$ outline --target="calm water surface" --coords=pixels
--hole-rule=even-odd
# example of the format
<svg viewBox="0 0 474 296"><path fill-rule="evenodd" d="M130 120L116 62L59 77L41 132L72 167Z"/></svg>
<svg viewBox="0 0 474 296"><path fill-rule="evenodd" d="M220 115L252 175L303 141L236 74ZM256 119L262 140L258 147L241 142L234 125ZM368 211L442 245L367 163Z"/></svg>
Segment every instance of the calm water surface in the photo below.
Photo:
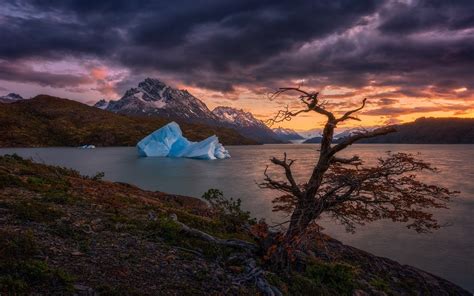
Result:
<svg viewBox="0 0 474 296"><path fill-rule="evenodd" d="M244 208L252 212L253 216L266 218L270 222L283 221L284 217L271 211L271 201L276 192L258 189L256 182L263 180L263 172L271 156L281 156L285 150L289 157L297 160L294 165L295 175L299 182L305 181L315 161L317 145L264 145L262 146L240 146L228 147L233 158L226 160L207 161L186 159L152 158L138 158L135 149L126 147L100 148L88 150L73 148L30 148L0 149L0 154L15 153L49 164L54 164L73 168L90 175L103 171L106 179L131 183L148 190L155 190L198 197L209 188L219 188L228 196L242 199ZM386 151L418 153L441 170L438 175L428 174L422 176L424 180L461 191L461 195L452 202L449 210L436 210L436 217L447 226L431 234L417 234L400 225L385 221L377 222L358 228L356 234L347 234L341 225L325 220L321 222L327 233L346 243L378 255L388 257L402 263L412 265L448 279L474 292L474 145L361 145L355 145L345 152L346 156L357 154L369 163L374 162L378 156L383 156ZM279 171L275 169L268 172L275 174Z"/></svg>

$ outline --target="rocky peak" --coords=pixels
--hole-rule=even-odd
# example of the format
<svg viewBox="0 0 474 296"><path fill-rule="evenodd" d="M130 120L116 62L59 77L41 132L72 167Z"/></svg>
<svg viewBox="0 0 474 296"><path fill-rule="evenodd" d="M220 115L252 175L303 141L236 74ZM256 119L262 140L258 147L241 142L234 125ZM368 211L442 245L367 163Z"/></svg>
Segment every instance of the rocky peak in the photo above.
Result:
<svg viewBox="0 0 474 296"><path fill-rule="evenodd" d="M108 100L102 99L100 100L94 104L94 107L101 109L106 109L109 104Z"/></svg>
<svg viewBox="0 0 474 296"><path fill-rule="evenodd" d="M137 87L127 90L123 97L119 100L112 102L107 106L107 110L118 113L135 114L151 116L159 116L176 120L205 123L214 123L216 118L202 101L198 99L185 90L174 89L158 79L151 78L147 78L140 82Z"/></svg>
<svg viewBox="0 0 474 296"><path fill-rule="evenodd" d="M238 109L231 107L220 106L215 108L212 112L222 121L231 123L243 126L258 125L266 125L262 121L254 117L252 113L246 112L242 109Z"/></svg>
<svg viewBox="0 0 474 296"><path fill-rule="evenodd" d="M280 139L285 140L300 140L304 139L302 136L292 129L280 127L276 128L274 128L272 129L274 133L278 135Z"/></svg>
<svg viewBox="0 0 474 296"><path fill-rule="evenodd" d="M279 127L277 128L276 128L271 129L275 132L283 134L290 134L297 133L293 130L288 128Z"/></svg>
<svg viewBox="0 0 474 296"><path fill-rule="evenodd" d="M264 122L254 117L251 112L246 112L243 110L230 107L225 107L221 106L215 108L212 112L224 126L230 127L235 129L243 135L247 137L255 140L261 143L281 143L282 141Z"/></svg>
<svg viewBox="0 0 474 296"><path fill-rule="evenodd" d="M166 84L161 81L157 79L151 78L146 78L146 79L138 84L138 89L146 93L151 97L154 98L158 97L162 97L162 93L164 89L169 88Z"/></svg>
<svg viewBox="0 0 474 296"><path fill-rule="evenodd" d="M7 103L15 102L16 101L22 100L25 99L21 96L15 93L9 93L9 94L4 96L0 96L0 102Z"/></svg>
<svg viewBox="0 0 474 296"><path fill-rule="evenodd" d="M8 97L12 99L19 100L23 99L23 97L18 94L14 93L10 93L5 97Z"/></svg>

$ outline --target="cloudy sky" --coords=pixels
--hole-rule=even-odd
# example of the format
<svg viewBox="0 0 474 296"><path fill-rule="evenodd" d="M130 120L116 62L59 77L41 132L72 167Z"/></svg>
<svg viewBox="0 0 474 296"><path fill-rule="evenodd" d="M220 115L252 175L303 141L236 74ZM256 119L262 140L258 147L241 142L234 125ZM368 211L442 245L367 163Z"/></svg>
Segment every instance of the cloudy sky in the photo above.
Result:
<svg viewBox="0 0 474 296"><path fill-rule="evenodd" d="M474 0L445 1L441 0L412 1L406 0L247 1L241 0L139 1L121 0L99 1L46 0L16 1L2 0L0 11L0 94L15 92L27 97L42 93L78 100L89 104L100 98L118 99L129 88L147 76L158 78L173 86L188 90L212 108L219 105L227 105L253 112L259 118L266 119L287 103L292 108L299 108L293 96L270 102L265 94L282 86L300 86L308 90L320 90L328 108L336 111L354 107L366 96L370 103L360 117L363 125L376 125L388 122L404 122L423 116L438 116L474 117ZM321 118L309 114L282 125L299 129L316 128Z"/></svg>

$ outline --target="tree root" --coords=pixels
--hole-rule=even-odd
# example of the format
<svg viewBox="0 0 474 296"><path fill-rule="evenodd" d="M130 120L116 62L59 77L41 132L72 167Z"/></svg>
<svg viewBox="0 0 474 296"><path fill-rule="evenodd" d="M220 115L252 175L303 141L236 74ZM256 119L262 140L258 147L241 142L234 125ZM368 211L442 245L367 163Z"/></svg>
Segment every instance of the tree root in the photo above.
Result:
<svg viewBox="0 0 474 296"><path fill-rule="evenodd" d="M245 261L246 266L245 268L246 272L234 281L234 285L240 286L245 283L253 282L262 293L266 296L280 296L284 295L279 291L279 289L269 283L264 276L264 270L257 266L256 261L252 258L250 258Z"/></svg>
<svg viewBox="0 0 474 296"><path fill-rule="evenodd" d="M251 258L245 259L245 273L236 279L233 284L239 286L245 283L254 283L261 292L266 296L282 296L283 294L275 287L268 283L264 276L264 270L257 266L255 259ZM199 230L191 227L179 221L176 214L172 213L169 218L179 225L183 231L192 236L197 237L214 244L230 247L235 247L240 248L247 252L255 253L259 249L257 245L246 241L234 239L221 239Z"/></svg>
<svg viewBox="0 0 474 296"><path fill-rule="evenodd" d="M197 237L212 243L224 246L231 247L235 247L254 252L258 250L258 245L246 241L235 239L223 239L217 238L209 234L194 228L190 227L183 223L179 221L176 214L171 214L169 218L179 225L180 225L182 230L192 236Z"/></svg>

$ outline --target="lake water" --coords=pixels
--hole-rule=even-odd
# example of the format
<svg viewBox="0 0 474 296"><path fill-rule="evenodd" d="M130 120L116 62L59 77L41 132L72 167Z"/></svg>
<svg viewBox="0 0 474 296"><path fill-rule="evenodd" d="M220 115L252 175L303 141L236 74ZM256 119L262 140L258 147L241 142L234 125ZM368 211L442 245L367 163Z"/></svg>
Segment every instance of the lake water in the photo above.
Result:
<svg viewBox="0 0 474 296"><path fill-rule="evenodd" d="M198 197L209 188L218 188L224 191L225 195L242 199L243 207L257 217L264 217L270 222L282 221L285 217L272 212L271 200L278 193L257 188L256 182L262 181L264 169L272 156L281 156L286 150L289 158L296 159L294 166L295 176L301 183L306 179L315 161L318 145L289 145L235 146L228 147L233 158L225 160L208 161L187 159L151 158L138 158L135 148L126 147L100 148L87 150L74 148L11 148L0 149L0 154L16 153L24 157L31 157L37 161L74 168L84 174L92 175L98 172L104 172L107 180L127 182L148 190L155 190ZM460 195L451 203L449 210L437 210L435 214L439 221L447 226L430 234L418 234L405 228L404 226L387 221L381 221L358 228L355 234L346 233L343 227L327 219L321 222L327 233L349 245L420 268L450 280L474 292L474 145L409 145L362 144L353 146L343 153L347 156L357 154L369 163L384 155L386 151L420 153L420 157L430 162L442 171L438 174L426 174L421 177L427 181L461 191ZM279 171L270 169L271 174Z"/></svg>

